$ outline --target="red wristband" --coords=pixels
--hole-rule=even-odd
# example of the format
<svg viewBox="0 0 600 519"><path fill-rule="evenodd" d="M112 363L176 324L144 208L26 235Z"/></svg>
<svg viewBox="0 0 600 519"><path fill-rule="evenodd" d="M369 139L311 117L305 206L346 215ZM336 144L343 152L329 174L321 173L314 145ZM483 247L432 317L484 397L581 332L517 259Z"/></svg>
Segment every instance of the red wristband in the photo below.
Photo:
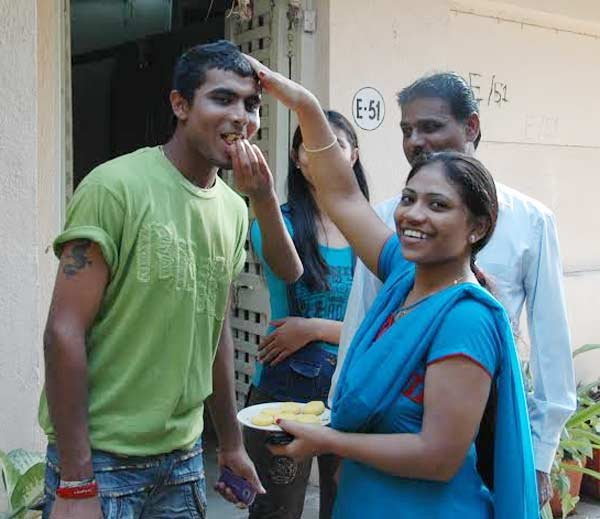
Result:
<svg viewBox="0 0 600 519"><path fill-rule="evenodd" d="M96 481L93 481L84 485L73 487L59 487L56 491L56 495L64 499L84 499L98 496L98 487Z"/></svg>

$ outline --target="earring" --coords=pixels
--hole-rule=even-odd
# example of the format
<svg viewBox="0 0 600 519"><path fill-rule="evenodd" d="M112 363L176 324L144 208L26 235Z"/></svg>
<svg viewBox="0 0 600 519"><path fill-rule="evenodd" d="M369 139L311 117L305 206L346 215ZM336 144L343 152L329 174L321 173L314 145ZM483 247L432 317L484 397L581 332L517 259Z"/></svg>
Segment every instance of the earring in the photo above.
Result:
<svg viewBox="0 0 600 519"><path fill-rule="evenodd" d="M473 243L477 240L476 239L475 235L471 234L473 235L470 235L469 239L470 243L474 244Z"/></svg>

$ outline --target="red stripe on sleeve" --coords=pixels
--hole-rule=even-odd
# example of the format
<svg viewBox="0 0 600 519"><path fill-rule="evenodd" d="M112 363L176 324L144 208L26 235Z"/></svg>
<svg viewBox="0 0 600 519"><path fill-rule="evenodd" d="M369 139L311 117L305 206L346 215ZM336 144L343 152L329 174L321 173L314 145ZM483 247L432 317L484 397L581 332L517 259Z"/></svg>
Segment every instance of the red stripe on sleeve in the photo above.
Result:
<svg viewBox="0 0 600 519"><path fill-rule="evenodd" d="M427 367L428 366L442 362L450 359L457 358L462 358L466 359L470 361L479 367L486 372L491 379L493 376L487 368L476 359L466 354L462 353L457 353L455 354L451 354L443 356L432 361L427 363Z"/></svg>

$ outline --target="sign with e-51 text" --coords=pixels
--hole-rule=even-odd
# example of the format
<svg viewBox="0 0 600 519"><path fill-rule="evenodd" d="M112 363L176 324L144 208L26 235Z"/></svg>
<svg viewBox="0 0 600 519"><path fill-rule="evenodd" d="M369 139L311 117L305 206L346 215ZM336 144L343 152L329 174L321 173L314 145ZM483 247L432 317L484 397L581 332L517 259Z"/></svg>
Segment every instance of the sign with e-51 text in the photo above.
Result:
<svg viewBox="0 0 600 519"><path fill-rule="evenodd" d="M385 113L385 106L383 97L379 91L371 87L362 87L355 95L352 102L352 112L355 124L362 129L371 131L379 127L383 121Z"/></svg>

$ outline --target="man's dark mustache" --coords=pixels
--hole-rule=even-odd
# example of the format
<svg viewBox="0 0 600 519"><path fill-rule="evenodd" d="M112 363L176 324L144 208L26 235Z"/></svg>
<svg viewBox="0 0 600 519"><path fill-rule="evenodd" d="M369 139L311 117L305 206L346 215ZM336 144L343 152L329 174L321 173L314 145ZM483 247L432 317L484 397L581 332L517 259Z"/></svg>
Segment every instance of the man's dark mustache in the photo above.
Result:
<svg viewBox="0 0 600 519"><path fill-rule="evenodd" d="M421 150L413 155L411 162L411 166L419 162L426 161L432 153L424 150Z"/></svg>

